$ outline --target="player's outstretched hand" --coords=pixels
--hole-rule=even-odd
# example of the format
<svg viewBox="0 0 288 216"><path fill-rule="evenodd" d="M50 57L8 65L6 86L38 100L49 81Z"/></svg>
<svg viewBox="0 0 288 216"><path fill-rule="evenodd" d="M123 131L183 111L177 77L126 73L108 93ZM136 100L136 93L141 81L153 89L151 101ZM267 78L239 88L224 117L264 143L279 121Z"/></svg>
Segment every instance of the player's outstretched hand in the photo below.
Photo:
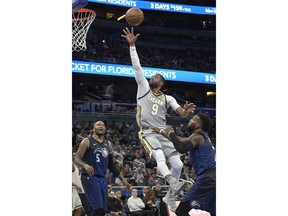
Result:
<svg viewBox="0 0 288 216"><path fill-rule="evenodd" d="M159 128L155 127L149 127L152 129L152 133L153 132L164 135L163 133L169 134L168 133L171 131L175 132L174 131L173 126L172 128L169 124L164 130L160 130Z"/></svg>
<svg viewBox="0 0 288 216"><path fill-rule="evenodd" d="M153 132L163 135L165 137L170 140L170 139L169 135L168 135L170 131L173 131L174 132L173 126L172 128L169 124L164 130L160 130L159 128L155 127L149 127L151 128Z"/></svg>
<svg viewBox="0 0 288 216"><path fill-rule="evenodd" d="M185 103L183 108L184 108L187 113L192 112L194 112L196 108L196 105L193 103L188 103L188 101L185 102L187 103Z"/></svg>
<svg viewBox="0 0 288 216"><path fill-rule="evenodd" d="M172 128L170 125L166 127L164 131L168 136L170 134L168 133L172 131L173 133L174 131L173 126Z"/></svg>
<svg viewBox="0 0 288 216"><path fill-rule="evenodd" d="M126 39L130 45L135 45L135 43L137 39L140 35L141 34L137 34L135 37L134 32L134 30L132 26L131 28L131 32L127 26L125 29L123 29L124 34L120 35L124 38L126 38Z"/></svg>

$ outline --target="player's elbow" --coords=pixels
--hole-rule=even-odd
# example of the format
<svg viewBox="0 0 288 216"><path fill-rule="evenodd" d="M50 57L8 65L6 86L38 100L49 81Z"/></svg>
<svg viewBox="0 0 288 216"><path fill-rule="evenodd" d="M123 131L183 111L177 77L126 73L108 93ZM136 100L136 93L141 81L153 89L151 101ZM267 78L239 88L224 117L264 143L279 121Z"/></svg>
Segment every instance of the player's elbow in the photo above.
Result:
<svg viewBox="0 0 288 216"><path fill-rule="evenodd" d="M176 109L175 112L181 117L185 117L186 114L184 109L180 107Z"/></svg>

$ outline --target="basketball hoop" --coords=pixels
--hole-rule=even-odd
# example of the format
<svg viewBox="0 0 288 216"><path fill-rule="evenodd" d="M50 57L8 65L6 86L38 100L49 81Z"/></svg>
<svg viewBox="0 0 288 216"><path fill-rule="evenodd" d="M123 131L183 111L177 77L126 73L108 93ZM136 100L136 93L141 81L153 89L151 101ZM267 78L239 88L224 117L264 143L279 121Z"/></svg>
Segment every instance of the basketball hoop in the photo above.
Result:
<svg viewBox="0 0 288 216"><path fill-rule="evenodd" d="M72 52L75 51L79 52L80 50L85 51L86 49L86 39L87 33L91 24L94 20L96 16L96 13L92 10L86 8L82 8L76 12L72 12Z"/></svg>

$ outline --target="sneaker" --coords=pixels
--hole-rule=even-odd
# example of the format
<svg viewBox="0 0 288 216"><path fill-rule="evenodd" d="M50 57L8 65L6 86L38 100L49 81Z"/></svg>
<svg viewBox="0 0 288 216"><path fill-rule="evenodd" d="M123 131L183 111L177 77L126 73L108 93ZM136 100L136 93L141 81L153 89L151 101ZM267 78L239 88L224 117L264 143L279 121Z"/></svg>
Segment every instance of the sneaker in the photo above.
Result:
<svg viewBox="0 0 288 216"><path fill-rule="evenodd" d="M177 208L176 202L173 196L169 196L167 195L162 199L165 204L167 204L167 205L170 209L171 211L175 212Z"/></svg>
<svg viewBox="0 0 288 216"><path fill-rule="evenodd" d="M186 187L187 183L184 181L181 182L180 181L173 183L171 186L171 188L170 193L172 197L173 197L179 194L181 190L183 190L184 187Z"/></svg>

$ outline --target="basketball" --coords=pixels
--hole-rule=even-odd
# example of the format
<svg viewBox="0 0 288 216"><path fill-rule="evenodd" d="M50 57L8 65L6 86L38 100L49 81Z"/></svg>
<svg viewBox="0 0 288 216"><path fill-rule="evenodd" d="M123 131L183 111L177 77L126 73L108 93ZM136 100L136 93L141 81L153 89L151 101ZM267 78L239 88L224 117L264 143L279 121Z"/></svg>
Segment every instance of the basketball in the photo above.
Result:
<svg viewBox="0 0 288 216"><path fill-rule="evenodd" d="M131 8L128 10L127 11L125 15L125 18L127 23L132 26L137 26L141 24L143 22L144 18L144 14L141 9L137 8Z"/></svg>

